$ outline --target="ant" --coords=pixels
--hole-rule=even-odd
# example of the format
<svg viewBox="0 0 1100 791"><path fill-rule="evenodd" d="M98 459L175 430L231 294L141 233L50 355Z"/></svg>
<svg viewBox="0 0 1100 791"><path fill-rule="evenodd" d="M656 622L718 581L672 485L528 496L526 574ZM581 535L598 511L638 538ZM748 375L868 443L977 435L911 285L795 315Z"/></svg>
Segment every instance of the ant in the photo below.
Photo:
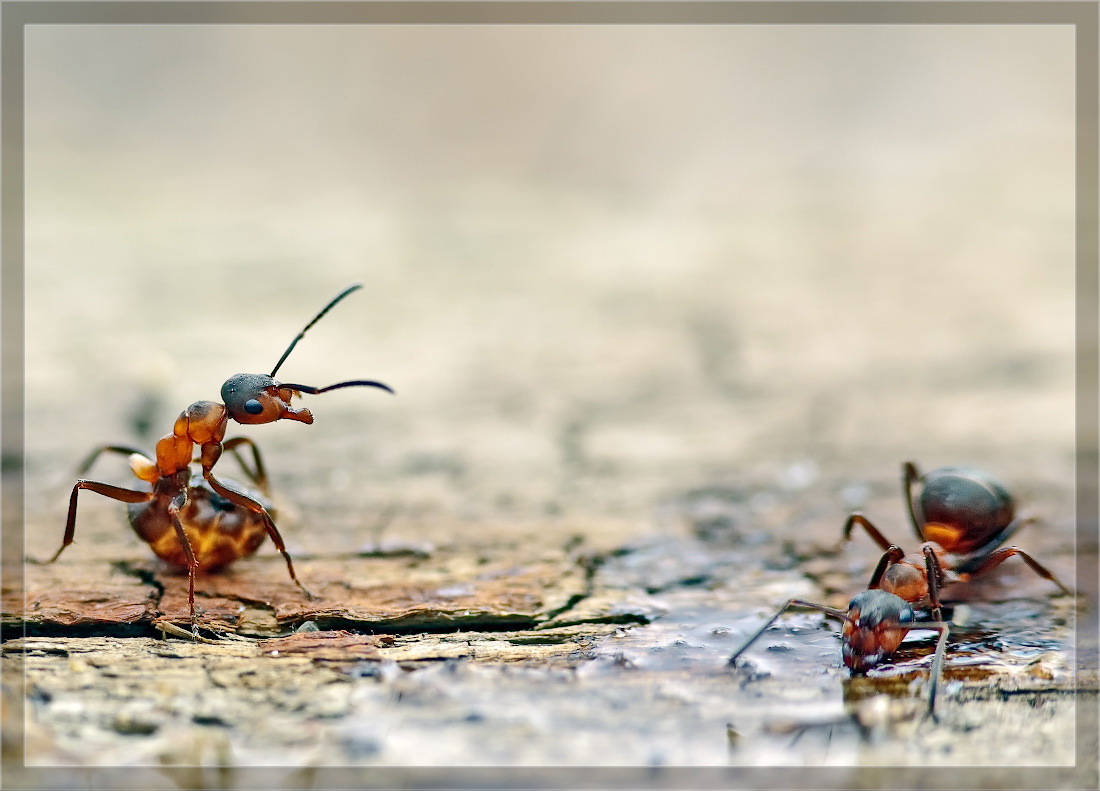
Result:
<svg viewBox="0 0 1100 791"><path fill-rule="evenodd" d="M902 486L911 523L918 538L923 542L919 553L909 555L884 537L878 529L860 513L852 513L844 525L842 543L850 539L853 528L858 524L884 551L867 587L892 592L911 604L928 604L936 621L941 619L940 589L947 584L966 581L989 571L1013 555L1018 555L1039 576L1052 582L1066 595L1074 594L1047 569L1027 553L1014 546L998 548L1027 524L1039 522L1035 517L1017 518L1013 500L1005 488L985 472L965 467L944 467L922 476L913 462L902 464ZM920 493L915 498L913 490L916 483L923 484Z"/></svg>
<svg viewBox="0 0 1100 791"><path fill-rule="evenodd" d="M845 523L842 542L849 540L854 527L859 524L884 551L866 590L852 598L847 612L798 599L788 600L729 660L730 666L790 607L819 611L842 622L842 650L844 663L853 673L862 674L894 654L907 632L915 628L940 631L931 671L928 714L934 718L936 688L942 670L949 625L943 621L939 592L945 584L965 581L989 571L1013 555L1019 555L1032 570L1070 596L1074 593L1037 561L1018 547L999 547L1026 525L1039 521L1035 517L1017 518L1014 501L1002 485L985 472L963 467L938 468L923 476L912 461L902 464L902 484L912 528L923 543L919 554L908 555L889 541L861 514L853 513ZM929 605L932 622L915 622L912 605ZM924 485L916 498L913 489L918 482Z"/></svg>
<svg viewBox="0 0 1100 791"><path fill-rule="evenodd" d="M62 545L46 563L53 563L74 539L78 492L83 488L128 504L129 522L139 537L167 564L188 569L190 614L193 635L195 631L194 585L197 572L215 569L253 553L268 535L285 559L290 578L310 600L315 597L297 578L290 555L274 522L267 496L267 478L257 446L245 436L224 440L229 418L241 424L263 424L286 418L312 425L313 417L309 410L290 407L291 397L356 386L373 387L394 393L390 387L378 381L350 380L320 388L276 381L273 377L301 338L336 304L363 285L354 283L331 300L294 338L269 375L241 373L230 377L221 387L222 402L198 401L186 408L176 420L172 432L156 442L155 461L131 446L109 445L96 449L84 462L76 474L83 475L102 452L128 454L131 472L152 489L135 490L80 478L73 487ZM231 451L258 491L247 491L239 483L216 478L211 470L225 451ZM249 469L236 448L247 444L253 453L253 469ZM201 473L190 474L193 460L201 464Z"/></svg>
<svg viewBox="0 0 1100 791"><path fill-rule="evenodd" d="M855 675L865 675L867 671L884 662L895 653L910 630L938 630L939 636L930 673L927 715L935 720L934 708L938 683L943 668L949 625L936 619L930 622L916 622L913 608L898 595L877 589L868 589L856 595L850 602L847 611L837 609L799 599L790 599L749 638L728 660L729 666L735 666L737 659L788 609L794 607L818 611L841 621L842 656L844 664Z"/></svg>

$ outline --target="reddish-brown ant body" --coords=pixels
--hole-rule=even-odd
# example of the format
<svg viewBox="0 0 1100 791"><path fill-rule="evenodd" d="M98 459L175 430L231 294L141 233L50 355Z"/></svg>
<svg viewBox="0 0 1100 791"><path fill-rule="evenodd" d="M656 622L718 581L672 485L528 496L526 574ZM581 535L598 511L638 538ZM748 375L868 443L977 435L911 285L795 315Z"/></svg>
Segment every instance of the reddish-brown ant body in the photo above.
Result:
<svg viewBox="0 0 1100 791"><path fill-rule="evenodd" d="M940 619L941 606L939 592L947 584L966 581L989 571L1011 556L1018 555L1038 575L1054 583L1064 594L1073 595L1071 591L1030 555L1016 547L1000 546L1024 526L1037 521L1034 517L1021 518L1016 515L1014 501L1001 484L982 471L961 467L938 468L922 476L913 462L902 464L902 487L911 524L922 545L919 553L908 555L889 540L861 513L853 513L844 525L842 542L849 540L854 526L859 525L884 551L867 587L892 592L911 604L929 606L936 620ZM919 496L914 496L914 486L917 482L923 484Z"/></svg>
<svg viewBox="0 0 1100 791"><path fill-rule="evenodd" d="M1057 585L1064 594L1073 593L1048 570L1020 548L1001 546L1023 527L1038 520L1016 516L1014 501L1003 486L985 472L963 467L938 468L923 476L911 461L902 465L902 484L911 524L922 545L920 553L909 555L887 540L863 514L853 513L844 525L843 541L849 540L854 527L859 524L884 551L866 590L852 599L847 612L798 599L789 600L728 660L731 665L790 607L815 610L843 621L841 636L844 663L853 673L861 674L890 658L910 630L927 629L941 632L931 670L928 712L933 715L937 683L942 671L949 625L941 620L940 589L947 584L965 581L989 571L1013 555L1019 555L1034 572ZM926 606L931 610L932 622L916 622L912 606ZM920 493L914 497L915 484L923 484Z"/></svg>
<svg viewBox="0 0 1100 791"><path fill-rule="evenodd" d="M257 512L236 505L215 492L200 474L190 474L190 470L182 470L171 476L161 476L152 486L152 497L126 501L129 521L136 534L149 545L155 554L171 566L187 570L191 564L186 550L190 550L197 572L216 570L255 552L267 535L263 519ZM249 438L237 437L223 441L223 450L233 453L253 487L241 492L260 503L273 519L276 513L270 503L266 472L258 449ZM107 452L129 455L131 467L141 468L154 463L138 448L122 445L98 447L78 468L77 475L85 474L101 454ZM180 543L169 508L181 495L185 495L176 515L188 540ZM249 468L235 450L245 443L252 449L253 469ZM240 490L240 484L223 478L224 485Z"/></svg>
<svg viewBox="0 0 1100 791"><path fill-rule="evenodd" d="M149 488L134 490L82 478L73 486L62 545L47 563L55 561L74 538L78 491L85 489L128 504L130 522L136 533L168 564L188 569L190 613L193 631L195 626L194 591L196 572L218 568L254 552L268 535L284 558L291 578L306 596L313 597L295 575L292 560L275 525L267 495L267 479L258 450L249 438L224 439L229 419L244 424L263 424L286 418L309 424L314 420L309 410L291 408L290 399L303 393L318 394L345 387L366 386L393 392L389 386L373 380L349 380L321 388L275 381L276 372L305 333L345 297L362 286L356 283L337 295L294 338L270 374L235 374L221 388L222 403L201 400L188 406L176 420L172 432L156 443L155 460L128 446L103 446L92 453L77 475L85 473L102 451L130 454L130 469ZM247 492L239 484L214 477L212 469L226 449L233 452L258 491ZM235 449L245 443L253 450L254 470L249 470ZM201 473L191 474L192 461L200 463Z"/></svg>
<svg viewBox="0 0 1100 791"><path fill-rule="evenodd" d="M930 672L928 714L933 717L938 681L942 673L949 625L939 621L917 622L912 607L899 596L882 590L870 589L857 594L851 601L846 611L798 599L790 599L747 640L730 658L727 664L734 666L738 658L788 609L793 607L818 611L841 621L842 656L844 664L854 675L862 675L889 659L897 650L910 630L932 630L940 632Z"/></svg>

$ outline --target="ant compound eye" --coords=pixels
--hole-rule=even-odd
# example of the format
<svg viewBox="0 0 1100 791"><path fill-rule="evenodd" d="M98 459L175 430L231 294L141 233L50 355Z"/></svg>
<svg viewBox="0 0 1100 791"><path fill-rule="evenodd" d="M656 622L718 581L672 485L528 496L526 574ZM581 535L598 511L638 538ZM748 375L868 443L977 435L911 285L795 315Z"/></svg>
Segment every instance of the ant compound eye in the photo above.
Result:
<svg viewBox="0 0 1100 791"><path fill-rule="evenodd" d="M264 412L264 391L276 383L271 377L252 374L237 374L226 381L221 388L222 400L233 418L239 422L257 422L251 418L260 418ZM269 422L277 417L273 416L268 420L259 422Z"/></svg>

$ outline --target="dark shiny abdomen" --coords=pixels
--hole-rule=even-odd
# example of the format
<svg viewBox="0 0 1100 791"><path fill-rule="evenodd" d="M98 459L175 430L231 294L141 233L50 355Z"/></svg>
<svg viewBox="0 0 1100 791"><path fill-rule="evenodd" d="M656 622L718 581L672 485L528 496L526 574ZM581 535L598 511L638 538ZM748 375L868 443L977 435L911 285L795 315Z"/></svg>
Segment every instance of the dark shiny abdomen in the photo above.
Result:
<svg viewBox="0 0 1100 791"><path fill-rule="evenodd" d="M950 553L968 554L996 542L996 538L1014 520L1014 505L1010 496L1003 487L984 472L968 468L942 468L928 473L923 480L923 488L918 501L925 523L938 523L956 528L960 537L949 546L942 547Z"/></svg>

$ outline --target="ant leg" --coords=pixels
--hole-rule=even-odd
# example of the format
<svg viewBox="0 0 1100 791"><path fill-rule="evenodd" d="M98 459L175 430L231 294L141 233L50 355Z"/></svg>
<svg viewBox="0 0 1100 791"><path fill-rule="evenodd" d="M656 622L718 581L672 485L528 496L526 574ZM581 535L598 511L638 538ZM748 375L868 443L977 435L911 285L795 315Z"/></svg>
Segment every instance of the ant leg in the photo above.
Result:
<svg viewBox="0 0 1100 791"><path fill-rule="evenodd" d="M111 452L129 456L135 454L146 456L145 451L134 446L122 445L106 445L96 448L79 466L76 472L77 476L84 475L91 467L97 458L104 452Z"/></svg>
<svg viewBox="0 0 1100 791"><path fill-rule="evenodd" d="M933 619L938 622L942 620L941 606L939 598L939 588L945 577L944 573L939 560L932 547L926 544L921 548L925 558L925 566L929 601Z"/></svg>
<svg viewBox="0 0 1100 791"><path fill-rule="evenodd" d="M269 495L267 474L258 448L250 438L244 437L236 437L222 442L223 449L232 452L246 475L265 495ZM246 444L252 449L253 463L253 469L249 468L242 457L236 449L240 445Z"/></svg>
<svg viewBox="0 0 1100 791"><path fill-rule="evenodd" d="M153 492L143 492L94 481L78 480L72 490L62 545L52 557L43 564L50 564L57 560L63 550L73 542L75 531L75 523L78 493L83 488L125 503L134 503L147 502L153 498Z"/></svg>
<svg viewBox="0 0 1100 791"><path fill-rule="evenodd" d="M902 464L903 475L902 486L908 514L915 534L920 541L926 541L921 528L924 521L922 513L918 518L917 510L912 491L913 485L920 480L921 476L915 464L907 461Z"/></svg>
<svg viewBox="0 0 1100 791"><path fill-rule="evenodd" d="M231 488L216 479L208 468L204 466L203 471L204 478L214 491L236 505L252 511L262 518L267 532L273 542L285 559L290 577L309 599L316 598L297 578L290 555L287 551L284 542L269 513L261 504L247 495Z"/></svg>
<svg viewBox="0 0 1100 791"><path fill-rule="evenodd" d="M1038 517L1032 516L1024 518L1017 518L997 536L996 543L1000 544L1004 544L1023 528L1033 524L1037 525L1042 522Z"/></svg>
<svg viewBox="0 0 1100 791"><path fill-rule="evenodd" d="M987 572L998 565L1011 556L1018 555L1036 573L1041 577L1052 582L1066 595L1071 596L1076 594L1060 581L1047 569L1027 553L1016 547L1010 547L997 550L991 553L977 566L970 571L966 576L971 578Z"/></svg>
<svg viewBox="0 0 1100 791"><path fill-rule="evenodd" d="M836 618L843 620L847 617L845 612L832 608L798 599L790 599L747 640L728 660L729 666L734 666L738 657L752 645L788 608L797 607L819 611Z"/></svg>
<svg viewBox="0 0 1100 791"><path fill-rule="evenodd" d="M197 563L189 540L178 517L179 510L187 503L187 494L186 490L179 493L168 506L168 511L171 518L180 544L184 552L187 562L189 581L189 608L192 634L197 636L197 629L195 613L194 596L195 581L197 570Z"/></svg>
<svg viewBox="0 0 1100 791"><path fill-rule="evenodd" d="M934 630L940 632L930 672L929 687L929 698L926 716L931 718L934 722L938 721L935 714L934 709L939 679L941 678L945 659L946 645L949 632L949 623L937 621L915 624L909 627L910 631L923 629Z"/></svg>
<svg viewBox="0 0 1100 791"><path fill-rule="evenodd" d="M885 572L889 566L901 561L904 557L904 551L895 545L891 545L881 558L872 576L868 585L868 589L877 589Z"/></svg>
<svg viewBox="0 0 1100 791"><path fill-rule="evenodd" d="M841 543L850 540L851 534L855 524L863 527L867 534L885 551L889 551L894 545L882 535L880 531L867 519L859 512L850 515L845 524L843 530L843 535Z"/></svg>

